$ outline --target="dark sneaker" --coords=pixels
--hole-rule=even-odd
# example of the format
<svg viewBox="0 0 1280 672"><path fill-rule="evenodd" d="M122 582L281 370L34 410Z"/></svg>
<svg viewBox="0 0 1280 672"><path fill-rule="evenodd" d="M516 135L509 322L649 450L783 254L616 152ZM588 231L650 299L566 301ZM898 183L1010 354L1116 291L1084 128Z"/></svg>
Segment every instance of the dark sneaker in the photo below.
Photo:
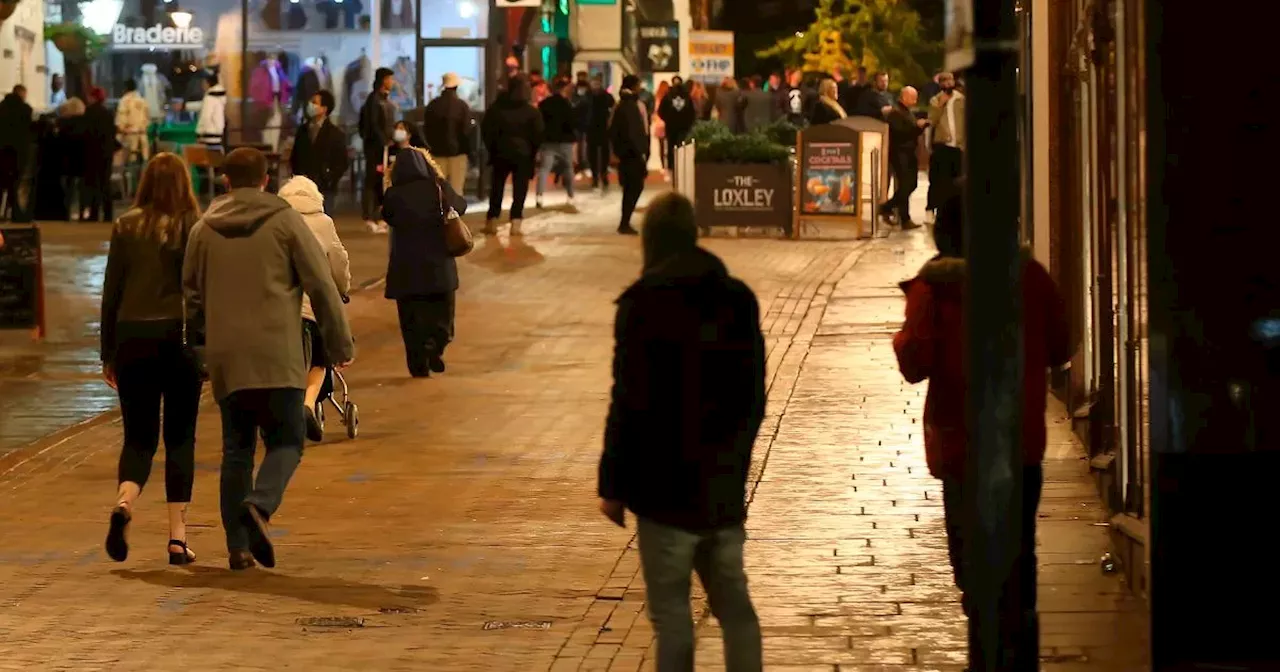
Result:
<svg viewBox="0 0 1280 672"><path fill-rule="evenodd" d="M323 440L324 436L323 428L320 423L314 407L304 407L304 414L306 426L306 432L307 438L313 442L319 442Z"/></svg>
<svg viewBox="0 0 1280 672"><path fill-rule="evenodd" d="M441 356L432 353L429 360L429 367L431 372L438 373L442 373L446 371L446 366Z"/></svg>
<svg viewBox="0 0 1280 672"><path fill-rule="evenodd" d="M621 226L617 229L617 233L624 235L637 235L640 233L633 227L629 225L625 226Z"/></svg>
<svg viewBox="0 0 1280 672"><path fill-rule="evenodd" d="M249 541L249 551L255 560L264 567L271 568L275 566L274 548L269 536L269 527L267 519L255 505L247 502L243 505L240 517L240 523L245 527Z"/></svg>
<svg viewBox="0 0 1280 672"><path fill-rule="evenodd" d="M111 513L109 524L109 531L105 543L105 549L109 557L116 562L122 562L127 559L129 550L127 539L128 530L131 520L131 514L127 507L117 506Z"/></svg>

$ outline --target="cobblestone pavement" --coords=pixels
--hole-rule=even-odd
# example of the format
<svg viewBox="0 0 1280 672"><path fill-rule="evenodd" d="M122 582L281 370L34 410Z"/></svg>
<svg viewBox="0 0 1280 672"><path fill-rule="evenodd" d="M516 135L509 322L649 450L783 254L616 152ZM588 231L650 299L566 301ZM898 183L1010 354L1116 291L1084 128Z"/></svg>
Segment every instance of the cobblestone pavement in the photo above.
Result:
<svg viewBox="0 0 1280 672"><path fill-rule="evenodd" d="M612 300L639 269L638 243L612 234L613 199L586 203L580 215L555 214L530 223L526 240L491 239L463 262L458 327L447 374L424 381L406 377L392 305L372 291L357 295L349 307L361 350L348 378L362 415L361 438L348 442L331 426L328 441L310 448L277 520L279 569L232 575L226 571L217 511L218 421L211 406L201 415L191 543L201 557L193 570L170 568L164 563L164 516L157 488L150 488L137 509L129 562L110 564L101 552L120 436L119 423L109 419L0 455L0 499L7 521L0 529L0 669L81 670L171 669L176 670L646 670L652 646L632 534L609 526L595 511L594 481L608 391ZM706 241L760 296L770 362L769 417L756 449L747 567L764 628L768 670L960 670L963 662L963 626L944 551L938 486L925 474L916 422L924 388L906 387L895 371L888 339L902 312L894 284L926 257L921 235L895 236L871 243L712 238ZM1141 670L1145 638L1139 605L1127 598L1118 578L1100 574L1096 561L1107 543L1104 518L1075 445L1057 424L1041 521L1045 670ZM699 596L700 669L716 669L721 657L714 624Z"/></svg>

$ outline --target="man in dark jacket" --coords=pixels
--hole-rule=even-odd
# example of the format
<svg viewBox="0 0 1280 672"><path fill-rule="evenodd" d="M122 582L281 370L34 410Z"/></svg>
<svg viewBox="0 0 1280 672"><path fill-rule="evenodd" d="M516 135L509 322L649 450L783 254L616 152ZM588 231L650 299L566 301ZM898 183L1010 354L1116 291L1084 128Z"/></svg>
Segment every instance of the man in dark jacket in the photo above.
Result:
<svg viewBox="0 0 1280 672"><path fill-rule="evenodd" d="M482 138L488 153L491 171L489 207L484 230L486 235L496 235L498 220L501 215L506 181L511 179L513 200L510 210L511 235L518 236L522 234L523 209L529 185L534 176L534 161L537 150L543 141L544 129L542 116L530 101L530 88L528 80L521 75L510 79L506 89L486 112L482 125Z"/></svg>
<svg viewBox="0 0 1280 672"><path fill-rule="evenodd" d="M780 115L779 111L773 103L772 94L762 89L762 79L758 76L752 76L743 81L745 89L742 95L744 100L742 115L744 128L753 129L764 127L776 121Z"/></svg>
<svg viewBox="0 0 1280 672"><path fill-rule="evenodd" d="M290 157L291 174L306 176L314 182L324 198L324 209L327 214L332 214L333 205L337 195L338 184L348 165L347 139L345 133L330 121L330 117L335 101L331 91L322 89L313 95L306 108L306 123L298 129Z"/></svg>
<svg viewBox="0 0 1280 672"><path fill-rule="evenodd" d="M81 127L84 152L84 166L82 199L88 206L87 218L83 214L86 205L81 205L82 219L98 222L100 213L103 222L114 221L112 192L110 180L114 155L119 146L114 116L105 106L106 92L100 87L94 87L89 94L90 103L81 119Z"/></svg>
<svg viewBox="0 0 1280 672"><path fill-rule="evenodd" d="M639 78L633 74L623 78L618 106L613 116L609 130L609 141L619 160L619 181L623 191L621 217L618 233L632 236L638 232L631 226L630 221L644 188L650 144L647 112L636 91L639 85Z"/></svg>
<svg viewBox="0 0 1280 672"><path fill-rule="evenodd" d="M588 163L592 174L592 189L600 189L602 194L608 190L608 175L611 159L609 144L609 125L616 102L612 94L604 88L602 76L596 75L591 79L591 92L589 96L589 118L587 136Z"/></svg>
<svg viewBox="0 0 1280 672"><path fill-rule="evenodd" d="M239 148L227 155L223 169L230 192L214 201L192 231L182 264L186 304L205 316L205 358L214 397L221 407L223 435L221 510L231 569L247 569L256 561L269 568L275 565L274 549L269 536L268 521L280 506L284 492L302 457L305 432L304 399L309 363L304 354L301 313L303 293L309 297L329 360L340 369L355 359L354 342L326 253L301 216L287 201L263 191L268 181L266 156L254 148ZM255 478L253 454L260 434L267 452Z"/></svg>
<svg viewBox="0 0 1280 672"><path fill-rule="evenodd" d="M443 91L425 107L423 126L427 146L438 163L446 179L458 194L464 191L468 167L468 157L472 150L473 113L469 105L459 97L458 90L461 80L456 73L446 73L442 81Z"/></svg>
<svg viewBox="0 0 1280 672"><path fill-rule="evenodd" d="M867 116L882 120L886 120L895 103L893 96L889 91L889 76L887 72L879 72L870 86L860 97L855 114L859 116Z"/></svg>
<svg viewBox="0 0 1280 672"><path fill-rule="evenodd" d="M18 84L0 103L0 198L4 199L5 213L0 213L0 217L18 210L18 196L25 171L34 147L35 137L33 126L33 109L26 101L27 91L25 86Z"/></svg>
<svg viewBox="0 0 1280 672"><path fill-rule="evenodd" d="M575 173L580 177L584 176L590 164L587 148L586 138L590 125L590 100L591 90L589 77L587 71L579 71L576 75L573 94L570 99L574 109L576 137Z"/></svg>
<svg viewBox="0 0 1280 672"><path fill-rule="evenodd" d="M573 83L566 77L559 77L553 83L553 94L542 101L539 105L539 110L542 116L545 132L541 149L541 162L538 173L536 188L536 208L543 208L543 196L548 175L558 168L562 171L569 204L573 204L574 197L573 160L573 149L576 138L574 112L570 98L573 93Z"/></svg>
<svg viewBox="0 0 1280 672"><path fill-rule="evenodd" d="M362 209L366 225L371 231L386 233L386 224L376 221L382 203L383 165L383 152L391 140L396 119L396 107L388 97L394 85L394 72L387 68L378 68L375 72L373 88L361 109L358 127L362 142L365 159L365 184L362 202Z"/></svg>
<svg viewBox="0 0 1280 672"><path fill-rule="evenodd" d="M649 204L642 233L644 274L617 299L612 393L597 484L602 512L615 523L625 527L625 508L635 513L650 617L658 638L658 670L694 670L694 636L690 600L690 575L696 568L722 630L727 670L761 670L761 628L748 594L743 562L746 482L753 448L765 411L765 355L757 299L745 284L729 275L722 261L696 245L697 233L692 203L682 195L668 193Z"/></svg>
<svg viewBox="0 0 1280 672"><path fill-rule="evenodd" d="M917 224L912 221L909 208L911 195L917 187L919 166L917 152L918 141L928 123L927 119L917 119L912 110L918 99L918 94L913 87L908 86L902 89L899 99L888 114L889 136L888 160L896 186L894 194L888 201L880 206L880 214L887 217L897 213L899 225L905 230L916 228Z"/></svg>
<svg viewBox="0 0 1280 672"><path fill-rule="evenodd" d="M802 127L806 124L809 108L813 101L813 95L803 87L803 72L798 69L788 72L786 85L779 91L776 98L780 113L788 122L797 127Z"/></svg>
<svg viewBox="0 0 1280 672"><path fill-rule="evenodd" d="M696 110L683 79L678 76L672 76L670 89L663 99L658 110L658 115L665 125L668 156L674 166L675 148L685 141L692 129L696 121Z"/></svg>

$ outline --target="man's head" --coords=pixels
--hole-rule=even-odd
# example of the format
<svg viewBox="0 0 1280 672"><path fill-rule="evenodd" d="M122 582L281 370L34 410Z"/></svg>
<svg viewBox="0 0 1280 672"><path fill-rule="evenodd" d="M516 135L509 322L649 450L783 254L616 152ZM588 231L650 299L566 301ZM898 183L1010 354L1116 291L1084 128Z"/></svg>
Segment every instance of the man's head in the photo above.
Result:
<svg viewBox="0 0 1280 672"><path fill-rule="evenodd" d="M643 267L647 270L655 268L667 260L697 248L697 228L693 204L685 196L672 192L668 193L652 201L647 207L642 230Z"/></svg>
<svg viewBox="0 0 1280 672"><path fill-rule="evenodd" d="M234 150L224 158L223 170L227 186L231 189L249 188L261 190L265 188L268 180L267 169L268 165L266 157L260 150L249 147L242 147Z"/></svg>
<svg viewBox="0 0 1280 672"><path fill-rule="evenodd" d="M593 92L599 92L603 90L603 79L601 75L598 74L591 76L590 85Z"/></svg>
<svg viewBox="0 0 1280 672"><path fill-rule="evenodd" d="M58 74L53 74L51 80L51 87L52 91L57 92L61 90L63 86L63 81L62 76Z"/></svg>
<svg viewBox="0 0 1280 672"><path fill-rule="evenodd" d="M320 119L327 118L331 113L335 105L335 97L329 90L323 89L311 97L309 111L311 118L316 119Z"/></svg>
<svg viewBox="0 0 1280 672"><path fill-rule="evenodd" d="M683 78L678 75L673 75L670 81L670 85L673 87L679 87L683 86L684 82Z"/></svg>
<svg viewBox="0 0 1280 672"><path fill-rule="evenodd" d="M858 67L857 70L858 82L861 84L866 84L868 77L868 71L866 67Z"/></svg>
<svg viewBox="0 0 1280 672"><path fill-rule="evenodd" d="M138 86L136 80L130 78L125 80L124 87L126 92L133 92L137 91Z"/></svg>
<svg viewBox="0 0 1280 672"><path fill-rule="evenodd" d="M803 79L803 73L798 69L789 71L787 78L788 85L792 87L799 87Z"/></svg>
<svg viewBox="0 0 1280 672"><path fill-rule="evenodd" d="M24 85L18 84L12 89L12 93L20 99L25 102L27 97L27 90Z"/></svg>
<svg viewBox="0 0 1280 672"><path fill-rule="evenodd" d="M875 89L882 92L888 90L889 84L889 76L887 72L882 71L875 74Z"/></svg>
<svg viewBox="0 0 1280 672"><path fill-rule="evenodd" d="M554 78L552 88L557 94L567 98L572 96L575 86L575 82L569 77L565 75L561 75Z"/></svg>
<svg viewBox="0 0 1280 672"><path fill-rule="evenodd" d="M376 84L376 90L387 95L392 91L394 84L394 74L392 70L384 67L379 67L375 72L374 81Z"/></svg>
<svg viewBox="0 0 1280 672"><path fill-rule="evenodd" d="M576 82L584 84L588 82L589 76L588 71L578 71L576 74Z"/></svg>
<svg viewBox="0 0 1280 672"><path fill-rule="evenodd" d="M916 105L918 101L918 92L914 87L908 86L901 90L899 98L903 105L910 108Z"/></svg>
<svg viewBox="0 0 1280 672"><path fill-rule="evenodd" d="M761 89L763 82L762 78L758 75L753 75L745 79L748 90L757 90Z"/></svg>
<svg viewBox="0 0 1280 672"><path fill-rule="evenodd" d="M442 79L442 88L446 90L458 88L461 82L459 75L453 72L449 72L444 75Z"/></svg>
<svg viewBox="0 0 1280 672"><path fill-rule="evenodd" d="M95 86L88 92L88 97L90 104L100 104L104 103L107 97L105 89L101 87ZM24 87L23 94L25 100L25 89Z"/></svg>
<svg viewBox="0 0 1280 672"><path fill-rule="evenodd" d="M778 89L781 84L781 77L776 72L769 75L768 79L768 83L771 89Z"/></svg>
<svg viewBox="0 0 1280 672"><path fill-rule="evenodd" d="M939 74L937 80L936 80L942 91L950 93L956 88L955 76L949 72L944 72Z"/></svg>
<svg viewBox="0 0 1280 672"><path fill-rule="evenodd" d="M203 85L205 92L211 89L218 84L218 75L211 73L205 76L203 81Z"/></svg>
<svg viewBox="0 0 1280 672"><path fill-rule="evenodd" d="M632 73L623 77L621 87L623 89L634 93L638 91L640 87L640 78Z"/></svg>

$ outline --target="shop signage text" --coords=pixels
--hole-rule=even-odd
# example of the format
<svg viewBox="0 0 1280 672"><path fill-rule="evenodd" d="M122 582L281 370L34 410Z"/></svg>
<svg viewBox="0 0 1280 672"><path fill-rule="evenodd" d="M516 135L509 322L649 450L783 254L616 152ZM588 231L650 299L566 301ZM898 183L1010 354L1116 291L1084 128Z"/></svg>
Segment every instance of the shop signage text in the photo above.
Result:
<svg viewBox="0 0 1280 672"><path fill-rule="evenodd" d="M760 183L759 179L749 175L732 177L730 186L716 188L713 193L714 207L721 210L756 209L767 209L771 207L775 191L773 188L763 188L755 186Z"/></svg>
<svg viewBox="0 0 1280 672"><path fill-rule="evenodd" d="M651 73L660 72L677 72L681 70L680 63L679 22L649 23L645 22L638 25L638 55L642 71Z"/></svg>
<svg viewBox="0 0 1280 672"><path fill-rule="evenodd" d="M131 49L199 48L204 46L204 34L202 29L198 27L181 28L161 26L157 24L149 28L127 26L116 24L112 32L112 45L116 50Z"/></svg>
<svg viewBox="0 0 1280 672"><path fill-rule="evenodd" d="M725 77L733 77L735 68L734 57L734 34L729 31L691 31L689 35L690 78L707 82L718 83Z"/></svg>
<svg viewBox="0 0 1280 672"><path fill-rule="evenodd" d="M792 180L788 167L769 164L736 164L696 163L695 168L695 208L699 227L754 227L786 229L790 225L792 217Z"/></svg>

